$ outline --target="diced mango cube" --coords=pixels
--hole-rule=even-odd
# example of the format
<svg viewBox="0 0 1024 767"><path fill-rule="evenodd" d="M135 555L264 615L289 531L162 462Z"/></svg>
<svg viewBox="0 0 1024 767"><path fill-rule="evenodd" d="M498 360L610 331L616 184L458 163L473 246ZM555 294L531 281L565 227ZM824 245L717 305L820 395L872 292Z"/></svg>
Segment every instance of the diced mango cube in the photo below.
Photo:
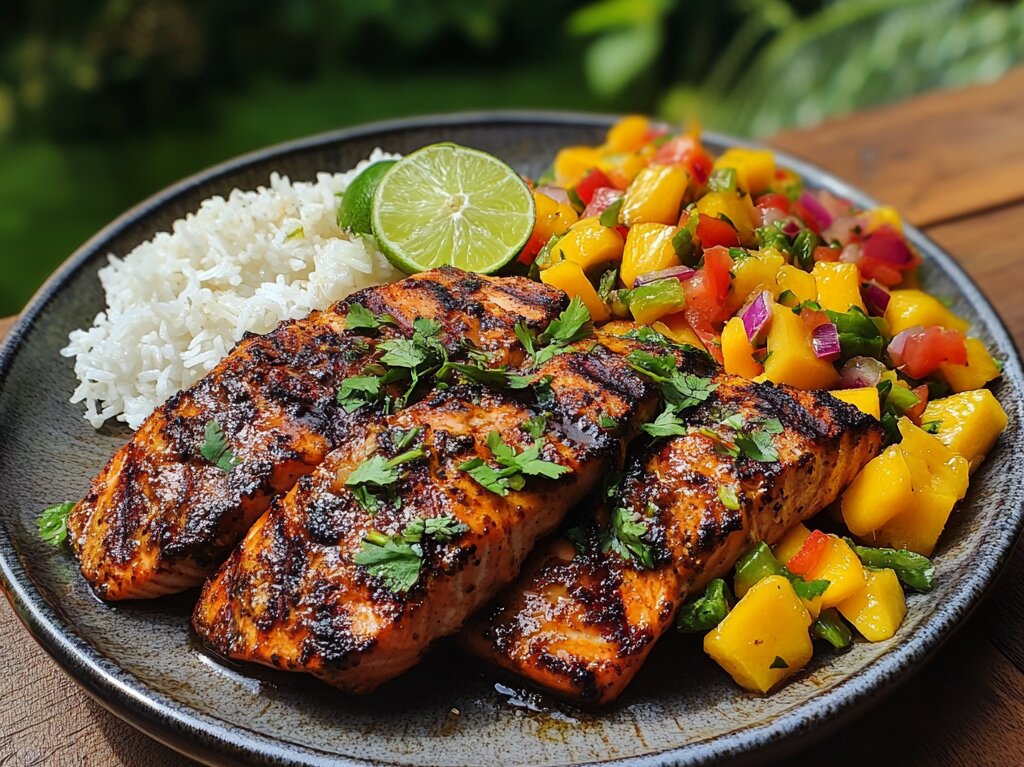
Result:
<svg viewBox="0 0 1024 767"><path fill-rule="evenodd" d="M802 303L806 301L812 301L817 299L817 285L813 276L809 273L793 265L786 264L780 267L776 276L777 298L787 290L792 292L796 299L795 303Z"/></svg>
<svg viewBox="0 0 1024 767"><path fill-rule="evenodd" d="M844 313L854 306L866 312L860 292L860 275L858 267L852 263L830 262L821 261L815 264L811 273L815 281L818 301L824 309L837 312Z"/></svg>
<svg viewBox="0 0 1024 767"><path fill-rule="evenodd" d="M942 362L939 366L939 372L950 386L954 392L962 392L982 388L986 383L999 377L1001 372L983 342L976 338L967 338L965 342L967 354L967 363L963 365Z"/></svg>
<svg viewBox="0 0 1024 767"><path fill-rule="evenodd" d="M773 249L766 249L734 262L732 272L734 276L732 289L727 300L727 309L732 314L741 307L751 295L767 289L774 297L777 293L776 276L779 270L785 263L785 258L780 251Z"/></svg>
<svg viewBox="0 0 1024 767"><path fill-rule="evenodd" d="M841 502L842 516L847 526L854 535L864 537L880 527L907 508L913 500L910 470L898 445L892 445L865 465L844 492Z"/></svg>
<svg viewBox="0 0 1024 767"><path fill-rule="evenodd" d="M918 289L903 289L890 291L890 300L885 313L885 318L891 335L895 335L904 330L916 326L926 327L936 325L949 329L964 331L969 327L969 323L951 312L943 303L933 296Z"/></svg>
<svg viewBox="0 0 1024 767"><path fill-rule="evenodd" d="M873 231L884 225L888 225L899 233L903 234L903 226L901 218L897 211L893 208L888 206L881 206L870 211L869 215L868 232Z"/></svg>
<svg viewBox="0 0 1024 767"><path fill-rule="evenodd" d="M773 548L773 552L777 560L785 566L799 551L810 534L810 530L802 523L798 523L788 531L784 536Z"/></svg>
<svg viewBox="0 0 1024 767"><path fill-rule="evenodd" d="M774 154L770 150L743 148L730 148L721 154L714 163L714 169L727 168L733 168L736 172L737 186L741 189L752 194L756 194L767 190L773 183L775 179L775 161Z"/></svg>
<svg viewBox="0 0 1024 767"><path fill-rule="evenodd" d="M606 140L605 147L608 151L613 153L632 152L638 149L647 142L650 129L650 122L647 117L639 115L629 115L620 119L609 129Z"/></svg>
<svg viewBox="0 0 1024 767"><path fill-rule="evenodd" d="M560 186L567 187L573 187L577 185L587 171L597 166L602 158L598 149L588 146L569 146L560 150L555 157L553 168L556 183Z"/></svg>
<svg viewBox="0 0 1024 767"><path fill-rule="evenodd" d="M545 243L554 235L563 235L579 219L576 211L570 206L555 200L542 192L533 191L536 210L536 220L534 231L538 238Z"/></svg>
<svg viewBox="0 0 1024 767"><path fill-rule="evenodd" d="M636 277L646 273L681 265L672 243L677 227L655 223L642 223L630 228L625 242L620 270L620 279L628 288L632 288Z"/></svg>
<svg viewBox="0 0 1024 767"><path fill-rule="evenodd" d="M733 316L726 324L722 332L721 338L724 366L727 373L742 376L749 379L761 374L762 366L753 359L754 350L748 339L742 319Z"/></svg>
<svg viewBox="0 0 1024 767"><path fill-rule="evenodd" d="M813 649L809 633L811 617L787 579L781 576L769 576L756 583L717 627L706 635L704 641L704 651L724 668L741 687L764 693L801 668L811 659Z"/></svg>
<svg viewBox="0 0 1024 767"><path fill-rule="evenodd" d="M991 391L984 389L963 392L929 402L921 417L922 423L937 422L936 438L954 452L968 460L972 472L977 468L1008 424L1007 415Z"/></svg>
<svg viewBox="0 0 1024 767"><path fill-rule="evenodd" d="M864 587L836 607L842 615L849 620L864 638L872 642L882 641L890 638L895 634L902 622L906 613L906 604L904 594L895 572L889 568L877 571L867 571Z"/></svg>
<svg viewBox="0 0 1024 767"><path fill-rule="evenodd" d="M839 382L839 376L831 362L815 357L811 340L811 335L802 319L788 308L775 304L772 309L773 316L767 339L768 356L764 364L764 376L775 383L786 383L802 389L817 389L834 387Z"/></svg>
<svg viewBox="0 0 1024 767"><path fill-rule="evenodd" d="M876 419L880 419L880 402L877 388L872 386L829 391L833 396L856 407L863 412L872 416Z"/></svg>
<svg viewBox="0 0 1024 767"><path fill-rule="evenodd" d="M571 297L579 297L586 306L594 322L602 322L610 317L610 312L587 277L580 265L568 260L564 260L545 270L540 273L541 282L560 289Z"/></svg>
<svg viewBox="0 0 1024 767"><path fill-rule="evenodd" d="M602 226L597 218L590 217L579 221L571 226L566 234L553 248L553 260L567 260L577 264L585 270L600 264L618 260L623 255L624 243L622 235L614 228Z"/></svg>
<svg viewBox="0 0 1024 767"><path fill-rule="evenodd" d="M656 330L678 344L685 344L706 351L704 344L693 330L686 318L684 312L662 317L658 322L652 323L652 328Z"/></svg>
<svg viewBox="0 0 1024 767"><path fill-rule="evenodd" d="M620 212L620 220L628 226L645 223L674 224L678 221L688 181L687 173L680 166L650 166L640 171L626 190Z"/></svg>
<svg viewBox="0 0 1024 767"><path fill-rule="evenodd" d="M825 608L835 606L861 589L864 582L864 568L856 554L850 546L840 538L830 535L828 539L828 543L818 563L804 577L809 581L822 579L829 581L829 585L821 598L821 606Z"/></svg>
<svg viewBox="0 0 1024 767"><path fill-rule="evenodd" d="M598 168L606 175L613 186L617 189L626 190L641 171L648 166L650 160L637 151L628 153L605 155L598 164Z"/></svg>
<svg viewBox="0 0 1024 767"><path fill-rule="evenodd" d="M723 214L742 234L752 230L753 224L754 208L749 196L735 192L708 192L697 200L696 207L698 212L713 218L720 218Z"/></svg>

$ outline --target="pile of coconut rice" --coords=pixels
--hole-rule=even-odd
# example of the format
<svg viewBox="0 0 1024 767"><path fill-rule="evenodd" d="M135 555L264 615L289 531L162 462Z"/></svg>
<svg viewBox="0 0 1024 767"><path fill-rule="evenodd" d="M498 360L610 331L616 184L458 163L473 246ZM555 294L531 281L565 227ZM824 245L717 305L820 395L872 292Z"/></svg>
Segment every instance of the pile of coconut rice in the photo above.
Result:
<svg viewBox="0 0 1024 767"><path fill-rule="evenodd" d="M358 289L398 279L402 276L378 251L372 237L355 236L337 227L336 218L339 196L366 165L393 156L377 149L353 170L338 174L320 173L314 183L294 183L274 173L268 186L204 200L199 210L174 223L171 232L161 232L122 258L112 255L98 274L106 295L107 310L97 315L91 328L74 330L62 355L75 358L75 372L80 382L70 401L85 404L85 418L96 428L113 417L135 428L160 404L210 371L246 332L266 333L283 320L305 316L313 309L324 308Z"/></svg>

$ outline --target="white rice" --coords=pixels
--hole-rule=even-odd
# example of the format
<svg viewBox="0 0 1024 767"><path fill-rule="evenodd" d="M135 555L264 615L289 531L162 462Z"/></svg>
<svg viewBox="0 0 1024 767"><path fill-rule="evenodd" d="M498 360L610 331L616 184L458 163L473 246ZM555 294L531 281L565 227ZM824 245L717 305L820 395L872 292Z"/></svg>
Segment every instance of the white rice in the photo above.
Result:
<svg viewBox="0 0 1024 767"><path fill-rule="evenodd" d="M91 328L72 331L62 355L75 358L75 372L80 382L70 401L85 404L85 417L96 429L113 417L135 428L172 394L193 384L219 362L246 331L268 333L282 320L305 316L313 309L324 308L356 290L402 277L378 251L372 237L351 236L336 225L337 196L367 164L396 156L378 150L346 174L319 173L315 183L291 183L288 178L272 174L269 186L252 191L233 190L227 199L218 196L204 201L197 212L175 222L170 233L162 232L121 259L112 254L99 274L109 308L96 317Z"/></svg>

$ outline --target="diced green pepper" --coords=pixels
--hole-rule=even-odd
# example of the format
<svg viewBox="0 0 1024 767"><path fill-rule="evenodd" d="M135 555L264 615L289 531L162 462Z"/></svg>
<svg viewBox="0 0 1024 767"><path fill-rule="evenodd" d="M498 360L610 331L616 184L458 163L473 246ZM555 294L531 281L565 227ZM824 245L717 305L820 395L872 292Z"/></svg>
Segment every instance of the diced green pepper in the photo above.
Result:
<svg viewBox="0 0 1024 767"><path fill-rule="evenodd" d="M776 559L769 546L762 541L745 553L737 562L734 579L734 588L737 595L741 597L759 580L772 575L781 575L789 579L796 593L801 599L810 600L823 594L830 582L823 579L807 581L791 572Z"/></svg>
<svg viewBox="0 0 1024 767"><path fill-rule="evenodd" d="M793 244L792 251L794 259L799 266L806 271L811 271L814 266L813 252L815 248L823 244L823 242L819 236L810 229L803 229L797 235Z"/></svg>
<svg viewBox="0 0 1024 767"><path fill-rule="evenodd" d="M715 627L725 618L729 611L729 603L731 596L724 580L720 578L716 578L709 583L703 596L686 603L681 607L676 619L676 629L683 633L695 633L707 631Z"/></svg>
<svg viewBox="0 0 1024 767"><path fill-rule="evenodd" d="M643 324L649 324L663 316L677 312L685 307L685 294L679 280L674 278L665 278L633 289L630 294L629 301L629 308L636 322Z"/></svg>
<svg viewBox="0 0 1024 767"><path fill-rule="evenodd" d="M835 608L825 608L819 615L812 625L811 630L813 636L828 642L835 650L840 651L847 649L852 644L852 633L849 627Z"/></svg>
<svg viewBox="0 0 1024 767"><path fill-rule="evenodd" d="M933 588L935 571L932 563L926 556L904 549L879 548L860 546L849 539L845 539L865 566L877 568L888 568L893 570L901 582L907 586L918 591L927 592Z"/></svg>

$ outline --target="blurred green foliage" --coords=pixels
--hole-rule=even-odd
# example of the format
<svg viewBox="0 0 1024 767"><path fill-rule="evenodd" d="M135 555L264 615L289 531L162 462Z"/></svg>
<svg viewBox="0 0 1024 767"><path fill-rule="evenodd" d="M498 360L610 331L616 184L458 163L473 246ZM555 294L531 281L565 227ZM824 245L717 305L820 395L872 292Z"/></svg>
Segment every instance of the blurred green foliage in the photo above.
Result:
<svg viewBox="0 0 1024 767"><path fill-rule="evenodd" d="M695 0L547 0L544 4L501 0L230 0L98 0L82 3L38 1L0 3L0 315L17 311L34 288L71 250L118 213L163 186L209 164L270 143L351 124L394 116L468 109L524 107L658 113L675 121L697 118L707 126L753 136L899 98L927 89L993 79L1024 57L1024 2L949 0L745 0L714 4Z"/></svg>

